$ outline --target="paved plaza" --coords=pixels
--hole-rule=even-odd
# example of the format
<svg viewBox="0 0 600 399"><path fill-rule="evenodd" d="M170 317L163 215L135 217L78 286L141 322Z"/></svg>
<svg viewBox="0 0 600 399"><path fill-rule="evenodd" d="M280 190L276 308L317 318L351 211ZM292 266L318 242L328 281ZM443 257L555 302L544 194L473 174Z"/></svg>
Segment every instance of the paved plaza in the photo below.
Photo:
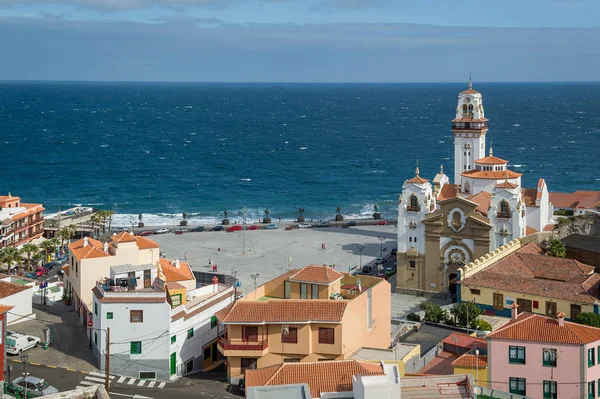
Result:
<svg viewBox="0 0 600 399"><path fill-rule="evenodd" d="M309 264L320 264L335 265L337 271L346 271L350 268L359 266L362 246L362 263L364 264L379 256L383 246L383 255L389 254L396 244L396 227L371 225L346 228L338 227L285 230L281 228L277 230L261 230L241 232L189 232L180 236L171 233L149 237L161 244L161 251L166 251L166 258L183 260L187 252L187 260L195 271L210 271L209 260L218 266L218 273L229 274L236 271L237 278L242 282L241 292L252 291L254 284L251 275L259 274L255 284L260 285L290 269L299 268ZM325 244L325 249L320 248Z"/></svg>

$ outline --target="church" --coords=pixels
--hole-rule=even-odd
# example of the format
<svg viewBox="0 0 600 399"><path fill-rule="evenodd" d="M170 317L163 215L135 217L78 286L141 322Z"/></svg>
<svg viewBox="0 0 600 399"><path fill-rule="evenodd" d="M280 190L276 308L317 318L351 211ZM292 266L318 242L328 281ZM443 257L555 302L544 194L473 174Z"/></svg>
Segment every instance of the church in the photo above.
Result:
<svg viewBox="0 0 600 399"><path fill-rule="evenodd" d="M454 163L453 184L442 168L432 182L420 176L418 165L414 177L404 182L398 204L397 292L429 294L444 293L455 296L457 269L514 239L551 228L553 209L545 181L540 177L536 188L523 188L521 184L521 174L509 169L507 160L495 156L491 144L486 155L486 134L488 130L488 120L485 116L481 93L473 89L470 81L469 88L459 94L455 118L452 122L452 132L454 136Z"/></svg>

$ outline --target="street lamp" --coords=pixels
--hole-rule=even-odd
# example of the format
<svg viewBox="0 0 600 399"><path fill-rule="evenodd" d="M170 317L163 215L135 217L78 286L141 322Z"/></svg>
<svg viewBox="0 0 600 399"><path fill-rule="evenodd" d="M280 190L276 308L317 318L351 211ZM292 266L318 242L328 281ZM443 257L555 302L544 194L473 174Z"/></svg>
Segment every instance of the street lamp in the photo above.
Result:
<svg viewBox="0 0 600 399"><path fill-rule="evenodd" d="M378 238L380 241L380 257L383 258L383 243L385 239L385 237L383 237L379 236Z"/></svg>
<svg viewBox="0 0 600 399"><path fill-rule="evenodd" d="M251 277L254 281L254 285L255 301L256 299L256 293L257 285L256 281L260 275L261 274L258 273L251 275Z"/></svg>
<svg viewBox="0 0 600 399"><path fill-rule="evenodd" d="M478 386L478 359L479 353L480 353L478 348L475 349L476 361L476 386ZM477 393L475 390L475 399L477 398Z"/></svg>
<svg viewBox="0 0 600 399"><path fill-rule="evenodd" d="M365 248L361 245L357 245L357 249L358 249L360 255L360 259L359 270L362 270L362 253Z"/></svg>
<svg viewBox="0 0 600 399"><path fill-rule="evenodd" d="M24 354L20 356L20 359L23 364L24 387L24 398L27 398L27 378L28 374L26 371L26 366L28 361L28 357L30 357L26 354Z"/></svg>

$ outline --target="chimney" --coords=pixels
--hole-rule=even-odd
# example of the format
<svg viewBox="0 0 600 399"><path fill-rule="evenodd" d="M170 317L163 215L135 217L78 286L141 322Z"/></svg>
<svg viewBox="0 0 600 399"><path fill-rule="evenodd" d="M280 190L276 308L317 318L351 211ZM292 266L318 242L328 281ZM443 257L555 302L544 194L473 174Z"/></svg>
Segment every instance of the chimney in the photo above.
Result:
<svg viewBox="0 0 600 399"><path fill-rule="evenodd" d="M361 292L362 292L362 287L360 278L358 279L356 279L356 283L358 287L358 291Z"/></svg>
<svg viewBox="0 0 600 399"><path fill-rule="evenodd" d="M558 319L558 323L560 327L563 327L564 325L565 312L561 312L557 314Z"/></svg>
<svg viewBox="0 0 600 399"><path fill-rule="evenodd" d="M213 292L218 292L218 285L219 281L216 275L212 278L213 288Z"/></svg>
<svg viewBox="0 0 600 399"><path fill-rule="evenodd" d="M175 267L179 269L180 267L180 262L178 258L175 262Z"/></svg>
<svg viewBox="0 0 600 399"><path fill-rule="evenodd" d="M108 242L105 242L103 245L104 252L108 253Z"/></svg>
<svg viewBox="0 0 600 399"><path fill-rule="evenodd" d="M86 247L88 244L88 237L84 237L83 242L83 247Z"/></svg>
<svg viewBox="0 0 600 399"><path fill-rule="evenodd" d="M511 318L512 320L516 320L518 316L518 307L520 306L513 302L513 303L511 306Z"/></svg>

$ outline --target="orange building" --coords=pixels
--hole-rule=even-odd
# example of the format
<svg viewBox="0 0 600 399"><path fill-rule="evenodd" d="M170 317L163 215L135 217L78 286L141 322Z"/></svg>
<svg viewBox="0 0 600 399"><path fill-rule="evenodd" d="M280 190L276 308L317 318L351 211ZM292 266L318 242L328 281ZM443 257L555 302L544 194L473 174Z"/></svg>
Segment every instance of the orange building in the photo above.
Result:
<svg viewBox="0 0 600 399"><path fill-rule="evenodd" d="M217 343L218 350L227 358L227 375L230 382L235 383L242 378L246 369L260 368L287 362L310 362L348 359L361 347L384 348L390 347L391 329L391 291L389 283L383 279L366 276L355 276L337 272L326 266L308 265L301 269L290 271L262 285L242 299L217 312L216 317L225 325L225 331L220 334Z"/></svg>
<svg viewBox="0 0 600 399"><path fill-rule="evenodd" d="M0 196L0 219L1 223L0 230L0 248L11 246L20 246L33 240L42 237L44 231L43 226L44 217L43 213L44 209L41 204L36 204L22 203L20 197L12 196L9 192L8 196Z"/></svg>

